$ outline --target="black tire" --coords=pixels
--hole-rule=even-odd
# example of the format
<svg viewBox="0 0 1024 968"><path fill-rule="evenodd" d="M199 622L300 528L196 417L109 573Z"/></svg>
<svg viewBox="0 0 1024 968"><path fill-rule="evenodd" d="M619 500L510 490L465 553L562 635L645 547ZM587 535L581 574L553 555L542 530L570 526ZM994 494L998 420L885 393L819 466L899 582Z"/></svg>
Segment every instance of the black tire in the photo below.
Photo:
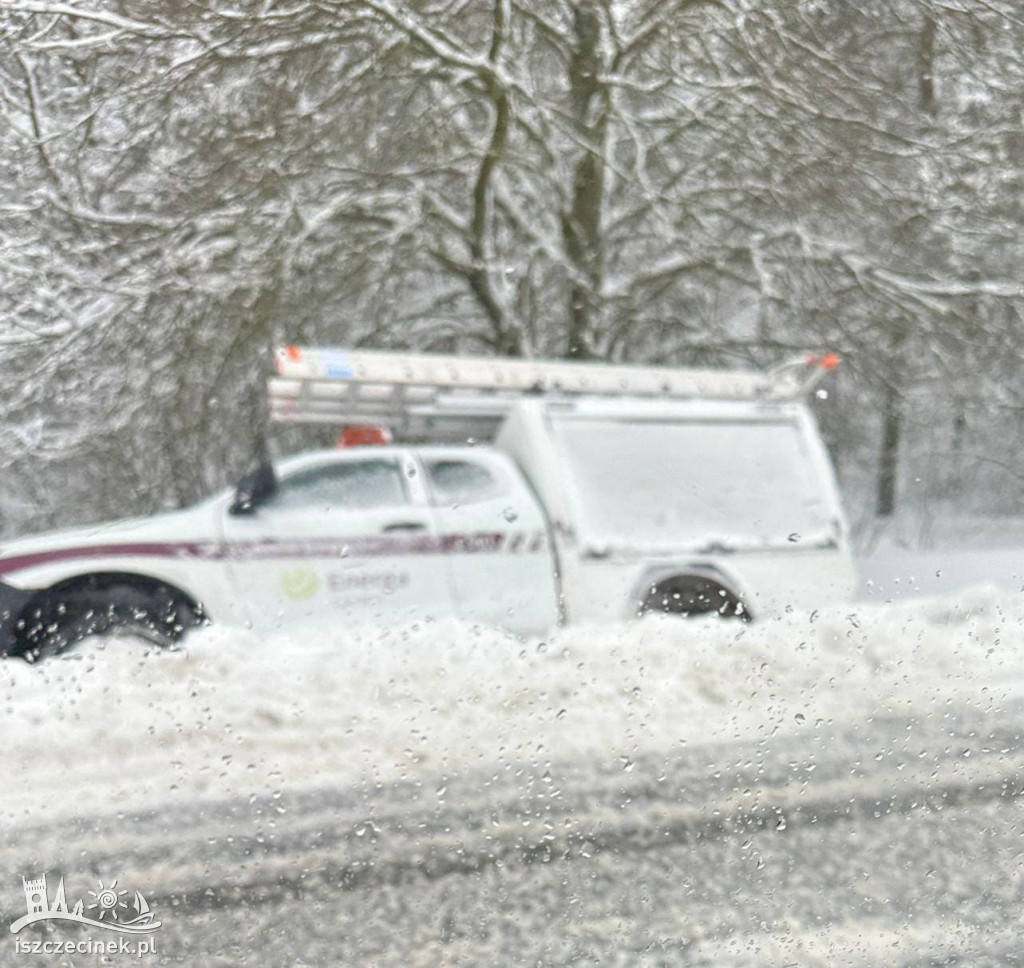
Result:
<svg viewBox="0 0 1024 968"><path fill-rule="evenodd" d="M684 617L715 614L722 618L737 619L750 622L750 613L740 598L725 586L711 578L698 575L680 575L663 580L652 586L638 608L639 615L655 613L677 615Z"/></svg>
<svg viewBox="0 0 1024 968"><path fill-rule="evenodd" d="M205 622L202 609L174 590L157 584L136 584L107 580L97 577L66 587L58 587L45 592L27 606L22 615L18 654L32 662L62 653L89 636L117 632L137 636L161 648L172 647L192 628Z"/></svg>

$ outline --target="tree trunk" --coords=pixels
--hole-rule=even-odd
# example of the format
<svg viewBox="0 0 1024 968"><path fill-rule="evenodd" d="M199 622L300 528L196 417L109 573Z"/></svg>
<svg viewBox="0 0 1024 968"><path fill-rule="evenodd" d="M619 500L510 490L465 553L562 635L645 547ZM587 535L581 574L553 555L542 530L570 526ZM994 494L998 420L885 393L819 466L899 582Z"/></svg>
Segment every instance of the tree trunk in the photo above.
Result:
<svg viewBox="0 0 1024 968"><path fill-rule="evenodd" d="M876 498L876 512L879 517L889 517L896 511L900 445L902 434L902 409L900 392L893 375L887 382L884 393L882 415L882 435ZM932 12L925 10L919 41L917 73L919 104L922 111L928 118L933 118L937 110L937 95L935 81L935 66L937 31L937 21ZM901 359L900 349L903 343L903 336L896 336L890 360Z"/></svg>
<svg viewBox="0 0 1024 968"><path fill-rule="evenodd" d="M899 449L902 430L901 400L898 388L888 383L885 390L882 418L882 438L876 500L876 515L881 518L890 517L895 511L897 499L897 480L899 461Z"/></svg>
<svg viewBox="0 0 1024 968"><path fill-rule="evenodd" d="M937 95L935 81L935 63L937 24L935 17L930 11L925 11L921 30L918 61L919 104L923 112L931 117L935 114L937 106Z"/></svg>
<svg viewBox="0 0 1024 968"><path fill-rule="evenodd" d="M580 0L575 9L574 22L575 44L569 66L569 77L572 111L584 150L573 171L569 210L563 214L562 229L565 247L572 272L568 285L568 320L567 353L569 357L587 357L593 355L593 336L598 310L599 295L603 273L602 215L605 188L604 150L609 108L606 91L601 83L602 55L602 24L598 4L592 0Z"/></svg>
<svg viewBox="0 0 1024 968"><path fill-rule="evenodd" d="M508 92L494 74L489 74L486 81L487 96L493 110L493 126L488 146L479 168L473 190L473 208L470 239L472 267L467 278L470 288L490 320L493 332L492 344L499 355L520 356L522 351L519 334L511 325L493 283L488 242L493 233L493 182L506 148L510 129L511 109ZM497 66L505 37L508 12L505 0L494 0L492 36L488 59L490 65Z"/></svg>

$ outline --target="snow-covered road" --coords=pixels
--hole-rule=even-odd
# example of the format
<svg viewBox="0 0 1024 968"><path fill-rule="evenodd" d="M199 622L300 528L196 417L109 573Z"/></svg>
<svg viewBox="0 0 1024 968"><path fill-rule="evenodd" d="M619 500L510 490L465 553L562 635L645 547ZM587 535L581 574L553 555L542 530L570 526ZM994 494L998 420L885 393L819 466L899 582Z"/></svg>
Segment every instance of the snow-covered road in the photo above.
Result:
<svg viewBox="0 0 1024 968"><path fill-rule="evenodd" d="M597 962L616 965L761 966L1015 965L1023 921L1024 885L1019 875L1024 759L1020 751L1024 706L1015 700L992 716L956 705L927 720L897 714L766 737L688 745L672 753L639 755L626 764L576 761L465 768L442 783L384 783L216 800L181 796L146 811L106 808L68 823L42 817L6 828L0 844L0 868L14 872L58 871L76 891L117 875L119 884L144 889L162 924L153 963L278 968L282 965L547 965ZM0 900L0 920L17 916L21 892L11 891ZM0 964L21 964L5 946L0 943ZM110 963L79 957L73 965Z"/></svg>
<svg viewBox="0 0 1024 968"><path fill-rule="evenodd" d="M105 876L142 889L164 918L157 963L250 964L535 964L596 958L614 963L873 965L984 953L988 964L1012 964L1024 886L1018 875L1024 705L1024 598L980 590L958 596L792 614L751 625L665 619L602 629L577 627L528 642L459 624L263 638L227 629L204 629L180 653L152 652L127 639L92 642L75 654L34 667L17 660L0 663L0 716L6 743L0 766L0 864L13 878L39 870L58 872L79 890ZM0 898L0 915L16 917L21 895L13 888Z"/></svg>

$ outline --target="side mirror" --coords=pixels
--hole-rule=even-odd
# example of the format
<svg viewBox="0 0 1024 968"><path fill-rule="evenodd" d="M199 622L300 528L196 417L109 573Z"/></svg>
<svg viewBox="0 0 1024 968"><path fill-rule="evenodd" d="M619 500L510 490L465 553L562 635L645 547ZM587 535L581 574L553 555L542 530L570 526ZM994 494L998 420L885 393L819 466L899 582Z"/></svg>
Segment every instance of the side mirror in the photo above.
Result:
<svg viewBox="0 0 1024 968"><path fill-rule="evenodd" d="M271 499L277 491L277 479L272 464L266 462L242 478L238 483L233 501L229 508L229 514L236 516L253 514L257 508Z"/></svg>

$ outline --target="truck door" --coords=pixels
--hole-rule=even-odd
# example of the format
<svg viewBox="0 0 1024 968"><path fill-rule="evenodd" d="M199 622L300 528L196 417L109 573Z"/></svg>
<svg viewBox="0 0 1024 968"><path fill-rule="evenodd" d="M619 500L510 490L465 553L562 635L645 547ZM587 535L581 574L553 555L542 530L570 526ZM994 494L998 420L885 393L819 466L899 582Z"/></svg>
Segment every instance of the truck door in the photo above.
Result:
<svg viewBox="0 0 1024 968"><path fill-rule="evenodd" d="M441 544L445 553L457 615L466 619L521 632L543 632L555 626L558 620L557 576L546 520L538 501L511 460L493 451L422 448L419 452L434 509Z"/></svg>
<svg viewBox="0 0 1024 968"><path fill-rule="evenodd" d="M254 626L261 628L308 626L336 628L345 624L390 622L451 615L451 595L432 514L411 458L405 451L358 449L282 472L276 495L249 515L224 518L224 545L239 597L247 604Z"/></svg>

